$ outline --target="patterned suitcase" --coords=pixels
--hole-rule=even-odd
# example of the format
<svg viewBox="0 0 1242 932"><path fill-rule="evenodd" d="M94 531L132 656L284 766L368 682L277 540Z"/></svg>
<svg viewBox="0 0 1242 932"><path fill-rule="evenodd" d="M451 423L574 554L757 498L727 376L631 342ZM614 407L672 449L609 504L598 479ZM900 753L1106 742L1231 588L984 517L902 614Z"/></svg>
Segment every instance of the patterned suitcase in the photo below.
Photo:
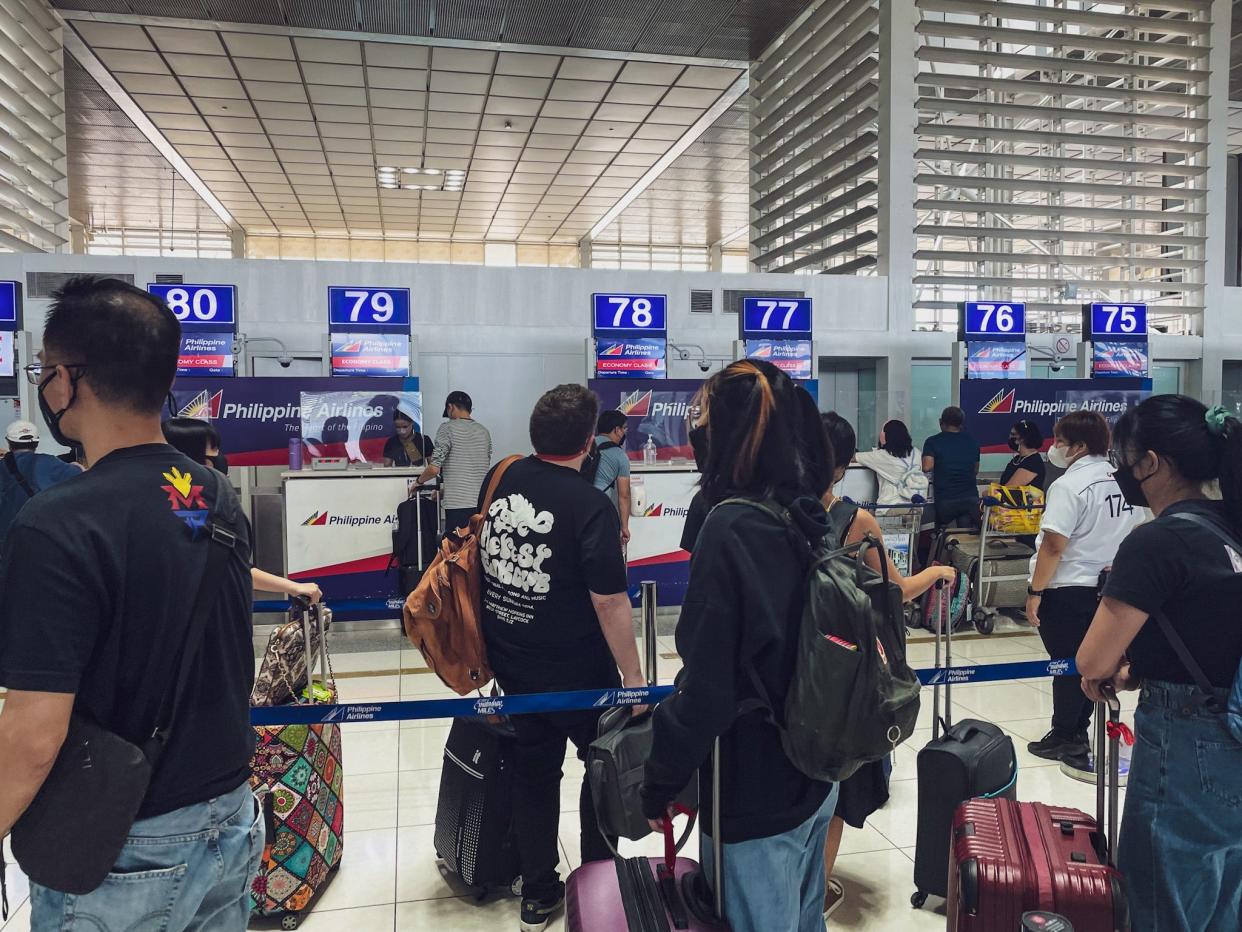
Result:
<svg viewBox="0 0 1242 932"><path fill-rule="evenodd" d="M251 886L251 909L253 916L281 916L283 929L294 929L340 862L343 851L343 774L340 725L330 723L321 725L257 726L257 747L252 763L252 785L261 800L266 824L266 841L259 871ZM327 611L303 606L301 621L308 635L305 642L324 646ZM327 672L326 645L320 652L322 683L309 682L311 688L327 689L328 701L336 702L336 689ZM310 627L316 628L312 640ZM272 637L281 636L281 628Z"/></svg>

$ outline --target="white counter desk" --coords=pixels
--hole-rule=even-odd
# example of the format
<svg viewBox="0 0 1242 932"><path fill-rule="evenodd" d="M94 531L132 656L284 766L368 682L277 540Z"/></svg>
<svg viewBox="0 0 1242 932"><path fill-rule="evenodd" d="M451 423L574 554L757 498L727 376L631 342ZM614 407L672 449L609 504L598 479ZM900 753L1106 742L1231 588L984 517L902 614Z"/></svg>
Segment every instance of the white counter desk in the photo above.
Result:
<svg viewBox="0 0 1242 932"><path fill-rule="evenodd" d="M283 488L286 564L290 578L318 582L329 601L386 600L389 613L400 608L397 573L387 573L398 504L406 500L414 480L422 471L422 467L291 471L281 474Z"/></svg>

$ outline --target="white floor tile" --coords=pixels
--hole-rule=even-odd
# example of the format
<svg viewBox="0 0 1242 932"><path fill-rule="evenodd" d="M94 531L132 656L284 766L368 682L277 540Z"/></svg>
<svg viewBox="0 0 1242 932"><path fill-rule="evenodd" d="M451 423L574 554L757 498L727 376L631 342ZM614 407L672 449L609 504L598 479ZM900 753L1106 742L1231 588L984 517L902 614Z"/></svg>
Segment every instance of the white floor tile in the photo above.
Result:
<svg viewBox="0 0 1242 932"><path fill-rule="evenodd" d="M1046 656L1042 643L1037 635L1021 636L988 636L954 640L952 647L955 657L959 654L976 659L981 659L991 656L1018 654L1030 654Z"/></svg>
<svg viewBox="0 0 1242 932"><path fill-rule="evenodd" d="M342 755L345 772L345 784L348 788L352 776L393 772L398 771L400 730L371 731L355 732L352 725L345 725L342 737Z"/></svg>
<svg viewBox="0 0 1242 932"><path fill-rule="evenodd" d="M1050 693L1046 694L1019 683L1002 682L955 686L952 690L952 698L957 717L969 714L988 721L999 721L1016 720L1044 715L1051 716L1052 700Z"/></svg>
<svg viewBox="0 0 1242 932"><path fill-rule="evenodd" d="M329 637L329 646L333 668L337 674L358 672L397 671L402 667L402 651L398 649L379 651L367 651L347 652L338 650L332 651L331 637Z"/></svg>
<svg viewBox="0 0 1242 932"><path fill-rule="evenodd" d="M912 910L908 901L913 889L913 863L902 851L894 849L845 855L838 859L834 877L843 883L845 899L828 924L828 929L887 930L944 930L945 922L943 911L933 911L930 905L919 912Z"/></svg>
<svg viewBox="0 0 1242 932"><path fill-rule="evenodd" d="M338 692L342 702L357 702L371 700L389 700L399 697L400 677L393 675L347 677L337 681Z"/></svg>
<svg viewBox="0 0 1242 932"><path fill-rule="evenodd" d="M317 903L313 910L304 917L298 927L299 932L343 932L348 929L354 932L389 932L395 928L396 904L326 911ZM267 929L274 927L269 923L265 923L262 928Z"/></svg>
<svg viewBox="0 0 1242 932"><path fill-rule="evenodd" d="M434 824L440 782L441 770L433 769L402 771L399 775L399 797L397 810L398 820L397 825L401 828Z"/></svg>
<svg viewBox="0 0 1242 932"><path fill-rule="evenodd" d="M887 805L870 816L866 823L877 831L894 847L907 847L916 844L917 822L917 780L893 780L890 784L890 799Z"/></svg>
<svg viewBox="0 0 1242 932"><path fill-rule="evenodd" d="M21 901L13 899L10 893L10 906L15 910L10 913L9 919L0 926L5 932L30 932L30 925L31 921L29 900ZM19 901L21 905L17 906Z"/></svg>
<svg viewBox="0 0 1242 932"><path fill-rule="evenodd" d="M838 856L842 857L847 855L887 850L895 846L871 825L866 825L860 830L847 825L844 830Z"/></svg>
<svg viewBox="0 0 1242 932"><path fill-rule="evenodd" d="M448 730L424 728L418 729L401 730L399 734L399 763L401 771L430 769L439 770L444 758L444 749Z"/></svg>
<svg viewBox="0 0 1242 932"><path fill-rule="evenodd" d="M392 829L396 824L398 804L398 784L396 771L378 774L347 773L346 794L345 827L348 832Z"/></svg>
<svg viewBox="0 0 1242 932"><path fill-rule="evenodd" d="M434 824L397 829L396 876L396 898L399 903L411 901L470 896L471 892L456 875L452 874L438 864L434 847Z"/></svg>
<svg viewBox="0 0 1242 932"><path fill-rule="evenodd" d="M396 932L477 932L515 929L518 924L520 901L508 896L496 896L479 903L470 898L443 898L399 903L396 910ZM564 932L563 915L549 925L549 932Z"/></svg>
<svg viewBox="0 0 1242 932"><path fill-rule="evenodd" d="M328 911L389 904L395 902L397 853L397 830L393 828L367 831L346 831L341 865L314 906L316 911ZM348 789L345 798L348 806Z"/></svg>

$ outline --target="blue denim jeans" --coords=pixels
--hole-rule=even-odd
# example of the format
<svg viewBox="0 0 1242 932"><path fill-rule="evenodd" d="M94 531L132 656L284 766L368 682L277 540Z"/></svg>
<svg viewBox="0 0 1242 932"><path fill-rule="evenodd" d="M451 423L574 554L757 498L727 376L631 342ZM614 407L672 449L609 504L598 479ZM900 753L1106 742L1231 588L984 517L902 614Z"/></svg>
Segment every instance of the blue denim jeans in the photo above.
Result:
<svg viewBox="0 0 1242 932"><path fill-rule="evenodd" d="M1240 928L1242 912L1242 745L1228 733L1222 716L1203 710L1196 687L1151 680L1143 686L1135 721L1136 742L1130 768L1118 848L1118 866L1124 875L1134 932L1200 932Z"/></svg>
<svg viewBox="0 0 1242 932"><path fill-rule="evenodd" d="M829 824L837 803L839 784L833 784L827 799L816 813L796 828L779 835L737 843L726 843L723 847L724 908L732 932L824 932L823 912L825 895L824 845ZM701 864L709 882L714 878L711 839L704 835L701 840Z"/></svg>
<svg viewBox="0 0 1242 932"><path fill-rule="evenodd" d="M247 783L228 794L135 823L114 869L99 888L84 896L69 895L31 884L31 932L244 932L249 916L249 893L264 845L264 818Z"/></svg>

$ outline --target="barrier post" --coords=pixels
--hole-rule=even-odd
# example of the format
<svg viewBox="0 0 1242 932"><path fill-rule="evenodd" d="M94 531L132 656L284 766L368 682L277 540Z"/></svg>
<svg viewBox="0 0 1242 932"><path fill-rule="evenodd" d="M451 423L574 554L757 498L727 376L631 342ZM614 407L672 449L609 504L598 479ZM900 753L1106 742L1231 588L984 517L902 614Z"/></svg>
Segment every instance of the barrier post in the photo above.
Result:
<svg viewBox="0 0 1242 932"><path fill-rule="evenodd" d="M645 662L644 672L647 685L652 686L656 684L658 669L658 646L656 634L657 596L656 582L652 581L644 581L640 584L641 590L640 606Z"/></svg>

